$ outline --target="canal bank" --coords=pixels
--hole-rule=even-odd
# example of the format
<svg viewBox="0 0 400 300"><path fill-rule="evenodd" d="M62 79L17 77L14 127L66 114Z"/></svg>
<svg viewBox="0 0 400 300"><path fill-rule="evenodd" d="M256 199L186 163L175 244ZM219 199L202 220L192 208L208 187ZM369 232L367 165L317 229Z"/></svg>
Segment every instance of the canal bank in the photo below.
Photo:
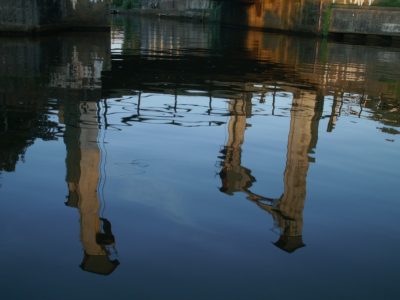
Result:
<svg viewBox="0 0 400 300"><path fill-rule="evenodd" d="M353 34L376 35L400 37L400 9L396 8L370 7L365 7L349 9L349 8L342 6L335 7L335 6L326 10L324 21L327 23L326 28L322 28L322 34L329 34L337 33L342 34Z"/></svg>
<svg viewBox="0 0 400 300"><path fill-rule="evenodd" d="M390 37L400 37L400 9L395 7L373 6L369 4L380 5L378 0L365 2L360 0L359 5L351 4L339 0L334 3L330 0L284 0L280 1L268 0L249 0L227 1L197 0L137 0L133 1L113 1L121 4L114 6L113 13L144 15L151 15L160 17L188 19L212 22L219 22L225 25L253 28L264 30L270 30L292 32L324 36L341 34L376 35Z"/></svg>
<svg viewBox="0 0 400 300"><path fill-rule="evenodd" d="M348 4L343 0L338 0L334 3L330 0L284 0L280 1L268 0L238 0L234 1L196 0L114 0L111 12L116 13L142 15L150 15L160 17L187 19L205 22L216 22L226 25L259 29L292 32L321 36L338 35L377 35L396 39L400 37L400 8L379 6L380 0L359 1L359 5ZM72 0L63 0L59 1L47 0L20 1L3 0L0 6L0 32L17 33L27 33L47 31L71 28L88 30L109 28L108 16L111 0L84 0L80 1ZM378 3L376 6L369 5Z"/></svg>

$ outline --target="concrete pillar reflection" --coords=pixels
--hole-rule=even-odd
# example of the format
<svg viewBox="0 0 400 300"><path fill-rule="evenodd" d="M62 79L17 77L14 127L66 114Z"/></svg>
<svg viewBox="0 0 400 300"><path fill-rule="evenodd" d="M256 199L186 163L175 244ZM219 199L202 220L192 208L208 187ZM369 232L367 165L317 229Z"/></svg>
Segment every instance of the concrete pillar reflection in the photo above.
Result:
<svg viewBox="0 0 400 300"><path fill-rule="evenodd" d="M101 154L97 140L99 135L97 102L75 102L71 101L66 103L60 108L61 120L66 126L64 140L67 150L66 166L67 170L67 175L66 179L68 186L69 194L66 206L75 207L79 210L80 218L80 236L84 251L84 256L81 266L82 270L100 274L107 275L114 271L119 262L110 258L111 253L109 249L114 243L114 237L111 231L111 223L106 219L99 217L100 202L99 194L100 166Z"/></svg>
<svg viewBox="0 0 400 300"><path fill-rule="evenodd" d="M260 206L270 212L273 216L275 222L281 231L281 235L275 245L288 252L292 252L304 245L302 240L303 222L303 212L306 195L306 180L310 161L313 159L308 156L316 146L318 130L318 124L320 117L321 108L320 101L314 92L301 91L300 95L294 98L292 103L290 129L288 137L287 156L284 177L284 190L283 195L270 206L259 203Z"/></svg>
<svg viewBox="0 0 400 300"><path fill-rule="evenodd" d="M223 157L222 168L220 172L220 176L222 183L221 191L230 195L236 192L246 192L252 185L255 179L251 174L251 170L246 168L241 165L241 147L244 141L244 137L246 126L246 119L251 116L251 99L246 100L244 97L240 99L231 100L229 104L229 109L230 117L228 125L228 140L221 153Z"/></svg>
<svg viewBox="0 0 400 300"><path fill-rule="evenodd" d="M241 146L244 141L244 134L246 126L246 118L251 116L251 100L233 100L229 107L231 115L228 126L228 141L223 151L220 175L222 183L221 191L231 195L236 192L244 192L249 200L253 201L261 208L267 211L273 216L275 223L280 230L281 234L275 245L288 252L292 252L304 245L302 238L304 204L306 196L306 181L309 164L312 159L308 156L316 146L318 131L318 124L322 110L321 99L312 92L300 91L294 98L292 104L290 127L288 139L286 164L284 174L284 190L282 196L278 199L274 199L251 192L250 188L255 180L251 174L251 170L241 166Z"/></svg>

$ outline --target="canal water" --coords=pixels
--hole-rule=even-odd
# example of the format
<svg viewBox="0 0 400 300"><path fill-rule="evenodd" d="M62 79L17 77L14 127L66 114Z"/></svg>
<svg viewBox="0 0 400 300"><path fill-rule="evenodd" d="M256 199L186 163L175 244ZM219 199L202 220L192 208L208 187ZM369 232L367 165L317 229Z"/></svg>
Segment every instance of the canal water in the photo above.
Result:
<svg viewBox="0 0 400 300"><path fill-rule="evenodd" d="M158 19L116 18L110 33L69 33L31 38L0 38L0 285L3 299L398 299L400 273L400 48L367 44L361 45Z"/></svg>

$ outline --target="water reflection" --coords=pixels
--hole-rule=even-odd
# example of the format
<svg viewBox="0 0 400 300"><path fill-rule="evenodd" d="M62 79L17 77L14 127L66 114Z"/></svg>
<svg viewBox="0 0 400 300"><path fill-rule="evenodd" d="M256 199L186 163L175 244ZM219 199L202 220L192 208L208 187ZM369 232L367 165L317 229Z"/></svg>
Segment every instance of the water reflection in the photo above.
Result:
<svg viewBox="0 0 400 300"><path fill-rule="evenodd" d="M62 135L62 127L57 120L58 101L97 100L101 97L101 71L109 68L110 58L109 34L90 34L90 41L85 34L76 36L66 35L59 38L51 37L44 37L38 40L34 39L13 39L3 38L0 47L0 75L0 130L1 136L0 147L2 154L0 160L0 170L13 171L18 160L22 159L27 147L33 144L36 139L53 140Z"/></svg>
<svg viewBox="0 0 400 300"><path fill-rule="evenodd" d="M111 224L106 218L100 217L101 179L105 172L100 167L104 154L100 152L98 138L101 126L98 114L98 101L101 96L101 72L109 67L109 34L97 33L91 35L89 41L86 35L66 35L59 38L45 37L38 41L26 39L7 39L0 45L0 50L5 59L1 61L1 92L2 98L0 109L1 117L0 138L0 171L13 172L19 159L23 161L28 147L33 145L37 139L48 141L63 137L67 152L66 163L66 179L69 193L66 205L79 209L81 230L80 236L84 252L81 268L86 271L107 275L111 273L119 264L118 260L110 258L113 253L114 237L111 230Z"/></svg>
<svg viewBox="0 0 400 300"><path fill-rule="evenodd" d="M336 104L342 108L340 113L353 114L379 121L388 126L400 126L397 116L399 112L398 100L400 96L399 77L398 70L392 67L394 62L400 61L400 53L397 48L369 47L336 43L307 38L290 38L280 35L266 35L262 32L254 31L236 31L234 35L228 29L198 24L191 24L184 33L178 23L148 19L135 19L128 22L128 29L116 26L112 34L113 62L111 70L103 73L103 89L106 97L129 95L132 90L144 92L183 95L195 95L190 91L199 91L208 97L232 98L243 92L259 93L265 95L271 91L270 86L288 86L290 93L292 88L301 87L314 90L326 97L333 97ZM201 38L195 40L188 32L196 31ZM150 40L159 40L151 44ZM180 41L171 45L171 41ZM333 115L338 116L339 111ZM132 74L133 69L137 71Z"/></svg>
<svg viewBox="0 0 400 300"><path fill-rule="evenodd" d="M183 126L200 125L221 125L225 123L219 116L224 115L212 110L213 98L228 98L228 116L227 129L228 139L221 152L221 168L219 174L221 181L220 192L230 195L240 192L264 210L271 214L281 234L275 245L288 252L292 252L304 245L302 235L304 206L306 195L309 164L314 161L313 155L317 144L320 119L329 118L326 131L332 133L341 114L347 114L376 119L385 124L396 127L400 125L396 119L381 115L382 104L389 106L391 111L398 116L398 71L391 72L390 62L382 59L389 55L396 61L400 61L399 52L395 49L374 49L326 42L310 39L298 39L272 35L267 38L261 31L239 32L225 40L225 30L198 26L197 31L211 33L219 37L195 40L187 37L188 33L181 33L164 25L169 22L156 22L145 19L139 21L135 37L118 34L118 27L114 33L113 65L111 71L104 74L103 82L106 94L110 97L127 94L129 89L139 91L136 103L136 113L122 118L123 122L150 122ZM275 97L278 90L291 95L290 122L287 145L286 164L283 176L283 194L278 198L253 193L251 188L256 179L249 168L242 165L242 151L248 119L264 110L251 111L257 97L262 105L268 96L272 106L271 115L275 115ZM177 114L178 94L181 99L187 96L205 96L210 98L209 110L203 105L194 122L190 111L197 105L193 105ZM169 94L174 96L174 103L160 107L151 106L142 111L148 114L141 117L141 93ZM140 76L127 75L134 68ZM331 107L324 111L325 97ZM211 112L214 123L207 119ZM179 41L179 45L169 43L169 41ZM145 32L141 28L152 29ZM152 103L151 99L147 99L147 103Z"/></svg>
<svg viewBox="0 0 400 300"><path fill-rule="evenodd" d="M37 103L29 103L22 109L11 105L4 109L4 105L0 111L0 171L11 172L15 171L16 165L19 160L24 161L25 153L28 147L32 145L35 139L38 138L45 140L54 140L57 132L58 124L52 121L49 117Z"/></svg>
<svg viewBox="0 0 400 300"><path fill-rule="evenodd" d="M105 142L100 140L98 106L98 102L85 102L69 101L59 106L59 110L61 122L65 124L64 141L67 150L66 165L67 174L66 179L68 186L68 197L66 203L67 206L79 209L80 219L81 239L84 250L84 256L81 266L83 270L99 274L107 275L113 272L118 265L119 261L110 257L116 250L112 248L116 242L111 230L111 223L105 218L100 217L100 207L101 203L100 198L104 198L103 184L101 184L104 176L101 172L105 170L100 166L105 163L105 153L100 151L99 145Z"/></svg>
<svg viewBox="0 0 400 300"><path fill-rule="evenodd" d="M314 93L301 91L293 98L288 142L287 147L287 156L284 174L284 190L282 195L278 200L251 192L251 186L257 179L251 175L251 170L241 165L241 148L245 139L246 121L251 115L251 99L245 99L233 100L229 105L230 117L228 127L228 141L222 152L222 158L220 175L222 184L220 191L230 195L237 192L244 192L248 199L255 202L259 207L270 213L273 217L277 227L279 227L281 234L275 245L288 252L292 252L304 245L302 239L303 211L306 194L306 181L309 163L313 159L309 155L317 145L318 124L322 113L323 104Z"/></svg>
<svg viewBox="0 0 400 300"><path fill-rule="evenodd" d="M371 165L378 171L376 158L388 156L388 161L395 161L400 122L399 115L399 70L392 66L400 61L400 52L395 48L367 47L247 31L233 31L213 26L146 19L129 19L117 21L111 35L45 37L33 40L5 39L1 42L0 79L0 171L1 188L10 207L21 202L11 202L14 190L8 188L14 182L17 190L30 184L56 190L50 196L62 199L67 192L66 205L79 211L80 240L73 236L84 252L76 249L68 257L80 262L83 270L104 275L112 273L119 264L114 247L117 239L123 265L108 280L131 282L131 266L138 266L140 275L153 285L154 274L182 275L228 259L221 269L228 270L234 260L242 269L251 268L246 274L258 287L275 260L265 260L265 253L276 259L279 269L291 259L306 259L310 253L322 256L329 252L315 236L319 225L327 227L329 213L321 207L315 208L319 199L329 198L325 190L333 183L343 198L368 194L361 188L348 197L345 184L336 186L336 181L352 172L345 164L335 163L348 155L353 166L359 155L351 146L342 156L343 139L335 144L333 139L349 129L347 141L366 131L385 144L373 149L380 155L359 154L364 158L363 167ZM54 217L64 217L76 210L64 209L61 199L57 205L63 208L53 215L39 212L48 233ZM42 165L33 163L48 155L41 163L51 170L51 177L40 186L41 179L28 173L41 171ZM380 206L370 214L378 219L380 228L395 237L395 229L374 213ZM398 171L389 164L383 180L393 181ZM112 195L112 212L103 211L106 191ZM339 236L356 231L351 220L345 223ZM252 243L262 250L251 255L257 262L248 260ZM210 281L221 283L210 270L202 269ZM279 235L274 236L265 225L271 219ZM137 161L146 161L146 172L137 172ZM372 181L369 173L359 171L360 181ZM334 200L323 202L326 207L340 209ZM265 236L283 251L265 245ZM392 200L394 192L386 189L380 191ZM60 245L45 241L50 248L61 251ZM370 138L362 135L362 146L369 146ZM15 229L17 233L3 232L8 238L23 234ZM67 228L63 233L64 237L79 230ZM349 203L356 213L363 213L359 206ZM71 226L78 219L75 215L65 223ZM245 215L251 222L234 223ZM199 274L192 282L207 282ZM12 217L4 216L11 225L18 223ZM105 144L110 148L107 169ZM61 170L53 167L54 161L61 162ZM235 272L222 271L221 276L231 276ZM359 247L354 247L351 257L358 255ZM33 211L38 205L24 202ZM371 224L362 219L364 228L371 228ZM305 207L315 209L305 215ZM181 260L187 259L189 271ZM370 239L379 241L380 234ZM317 154L322 158L315 165ZM333 258L334 263L341 263L340 259ZM336 252L342 249L331 245ZM284 252L296 253L289 257Z"/></svg>

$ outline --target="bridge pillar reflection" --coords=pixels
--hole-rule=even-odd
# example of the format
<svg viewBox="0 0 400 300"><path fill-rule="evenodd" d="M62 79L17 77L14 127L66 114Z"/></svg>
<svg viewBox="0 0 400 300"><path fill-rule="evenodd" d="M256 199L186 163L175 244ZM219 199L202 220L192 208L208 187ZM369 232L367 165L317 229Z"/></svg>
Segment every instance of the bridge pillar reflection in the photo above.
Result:
<svg viewBox="0 0 400 300"><path fill-rule="evenodd" d="M66 179L68 187L69 193L66 203L67 206L74 207L79 210L80 218L80 236L84 251L84 256L81 266L82 270L100 274L107 275L113 272L119 263L117 259L111 259L111 253L110 249L114 244L115 240L111 230L111 223L106 219L99 216L101 192L99 188L100 177L104 175L100 173L101 153L99 148L98 139L99 131L97 102L89 102L69 101L60 107L61 121L66 125L64 140L67 150L66 166L67 170L67 175Z"/></svg>
<svg viewBox="0 0 400 300"><path fill-rule="evenodd" d="M241 147L244 142L247 118L251 117L252 107L251 98L247 99L245 94L242 98L229 101L229 110L230 116L228 124L228 140L221 152L223 157L222 168L220 172L220 176L222 181L222 187L219 189L223 192L231 195L236 192L247 192L251 186L255 179L251 174L251 170L246 168L241 165L241 155L242 151Z"/></svg>
<svg viewBox="0 0 400 300"><path fill-rule="evenodd" d="M244 135L246 127L246 118L251 116L251 99L232 100L229 106L229 110L231 115L228 126L228 141L222 152L222 158L220 176L222 184L221 191L230 195L239 192L245 193L247 198L272 215L275 223L281 232L279 240L274 244L286 252L292 252L299 248L304 246L302 239L304 202L306 198L306 181L309 165L312 159L309 155L316 146L318 133L318 125L322 110L322 100L319 95L312 92L303 91L295 93L292 104L290 126L288 138L286 164L284 174L284 190L281 198L275 199L253 193L250 188L257 179L251 174L251 170L241 165L241 147L244 141Z"/></svg>
<svg viewBox="0 0 400 300"><path fill-rule="evenodd" d="M309 155L316 146L318 133L318 125L322 110L321 100L314 93L302 91L299 96L294 98L292 103L290 127L288 138L287 155L286 164L284 174L284 191L282 196L270 207L260 204L264 208L271 212L277 225L281 230L281 234L280 239L274 244L286 251L292 252L304 245L302 240L303 222L303 210L306 197L307 175L310 163L313 159Z"/></svg>

